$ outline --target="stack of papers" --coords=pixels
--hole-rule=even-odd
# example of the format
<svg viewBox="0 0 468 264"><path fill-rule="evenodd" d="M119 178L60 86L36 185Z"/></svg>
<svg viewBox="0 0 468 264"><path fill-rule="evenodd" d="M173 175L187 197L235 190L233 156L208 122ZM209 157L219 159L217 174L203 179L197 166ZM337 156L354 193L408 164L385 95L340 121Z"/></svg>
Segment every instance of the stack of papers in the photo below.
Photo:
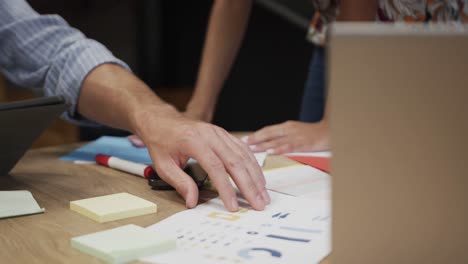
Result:
<svg viewBox="0 0 468 264"><path fill-rule="evenodd" d="M156 263L203 263L207 264L224 263L297 263L317 263L330 253L331 249L330 236L330 202L326 200L309 200L281 194L273 192L269 192L273 202L263 211L255 211L248 206L245 200L239 198L239 202L242 208L237 212L227 212L219 198L213 199L193 209L181 212L147 228L147 229L177 240L177 249L172 251L140 259L145 262Z"/></svg>
<svg viewBox="0 0 468 264"><path fill-rule="evenodd" d="M331 179L329 174L310 166L304 165L297 165L269 171L264 173L267 184L266 185L267 189L285 194L316 200L330 200L331 196Z"/></svg>
<svg viewBox="0 0 468 264"><path fill-rule="evenodd" d="M149 214L157 212L157 205L153 203L133 195L126 193L119 193L115 194L80 200L70 202L70 209L79 213L100 223L122 219L137 216Z"/></svg>
<svg viewBox="0 0 468 264"><path fill-rule="evenodd" d="M4 218L17 216L35 214L42 213L46 210L44 208L40 208L30 192L25 190L18 191L0 191L0 218Z"/></svg>
<svg viewBox="0 0 468 264"><path fill-rule="evenodd" d="M171 239L155 232L149 231L139 226L131 225L124 226L78 237L72 238L71 246L85 253L99 258L109 263L122 263L131 261L143 256L152 255L169 251L175 249L176 246L175 239Z"/></svg>

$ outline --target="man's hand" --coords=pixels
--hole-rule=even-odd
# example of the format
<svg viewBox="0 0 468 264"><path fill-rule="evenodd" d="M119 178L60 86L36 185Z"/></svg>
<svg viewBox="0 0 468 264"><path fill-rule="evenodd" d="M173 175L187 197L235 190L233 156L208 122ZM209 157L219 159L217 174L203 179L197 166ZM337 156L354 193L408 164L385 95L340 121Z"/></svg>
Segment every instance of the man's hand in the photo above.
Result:
<svg viewBox="0 0 468 264"><path fill-rule="evenodd" d="M235 212L238 208L236 194L229 180L229 174L243 195L254 209L261 210L271 201L265 188L265 180L262 172L255 158L246 144L231 135L221 128L185 117L154 94L144 83L131 73L116 65L108 64L103 64L92 70L85 79L81 88L77 109L81 115L95 121L114 127L128 130L139 136L147 147L160 177L175 188L185 199L187 207L191 208L197 206L198 196L198 190L196 184L182 169L190 156L196 159L207 173L217 189L227 209Z"/></svg>
<svg viewBox="0 0 468 264"><path fill-rule="evenodd" d="M213 110L202 110L202 108L198 107L190 107L190 103L186 110L183 114L186 117L190 119L207 122L210 123L212 119L213 114ZM130 135L129 137L128 135L128 139L132 144L133 146L141 148L141 147L145 147L145 145L141 138L136 135Z"/></svg>
<svg viewBox="0 0 468 264"><path fill-rule="evenodd" d="M299 152L320 151L329 149L329 138L328 123L324 120L317 123L309 123L293 121L287 121L283 123L262 128L253 134L242 138L243 141L249 144L251 149L255 152L261 152L265 151L270 154L281 154L289 152Z"/></svg>
<svg viewBox="0 0 468 264"><path fill-rule="evenodd" d="M164 114L164 118L157 119L149 112L140 115L136 132L148 148L156 170L160 177L176 189L184 198L188 208L196 207L198 199L198 188L194 182L182 169L190 157L196 159L205 170L218 191L227 209L231 211L238 211L238 206L236 194L229 180L230 175L243 195L253 208L262 211L271 200L265 188L266 182L260 167L247 145L217 126L189 119L178 113L174 110Z"/></svg>

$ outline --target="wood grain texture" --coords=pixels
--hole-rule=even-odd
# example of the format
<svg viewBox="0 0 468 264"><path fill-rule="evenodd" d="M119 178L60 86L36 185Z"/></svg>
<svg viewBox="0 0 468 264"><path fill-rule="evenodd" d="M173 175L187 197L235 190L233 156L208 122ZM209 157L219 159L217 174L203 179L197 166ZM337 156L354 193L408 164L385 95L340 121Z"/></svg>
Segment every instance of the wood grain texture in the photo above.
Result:
<svg viewBox="0 0 468 264"><path fill-rule="evenodd" d="M12 218L0 220L0 259L2 263L103 263L98 259L79 252L70 246L70 238L128 224L134 224L146 227L185 209L185 204L182 198L174 191L157 191L151 190L144 179L97 165L80 165L58 160L59 157L76 148L79 144L30 150L17 165L7 177L0 177L0 190L30 190L40 206L46 208L46 213L37 215ZM115 193L127 192L157 204L159 211L155 214L135 217L101 224L95 222L69 209L69 201ZM206 200L216 196L213 192L201 191L200 200Z"/></svg>

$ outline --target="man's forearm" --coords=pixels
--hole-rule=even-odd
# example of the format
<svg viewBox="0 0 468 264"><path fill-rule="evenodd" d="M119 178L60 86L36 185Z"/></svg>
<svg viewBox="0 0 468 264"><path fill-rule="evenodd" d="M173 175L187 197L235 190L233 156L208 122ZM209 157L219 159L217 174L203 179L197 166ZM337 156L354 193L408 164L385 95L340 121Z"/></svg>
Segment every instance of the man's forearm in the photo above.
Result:
<svg viewBox="0 0 468 264"><path fill-rule="evenodd" d="M174 114L178 114L174 108L163 101L150 90L149 87L131 73L117 65L109 64L104 64L99 66L89 73L82 84L78 104L78 112L83 116L94 121L113 127L123 129L134 132L138 129L138 124L144 115L150 113L156 115L161 115L169 113Z"/></svg>
<svg viewBox="0 0 468 264"><path fill-rule="evenodd" d="M230 70L236 56L245 32L252 4L252 0L216 0L212 9L200 67L196 84L196 88L189 107L199 108L212 110L216 103L217 97Z"/></svg>
<svg viewBox="0 0 468 264"><path fill-rule="evenodd" d="M75 118L80 88L84 80L91 70L100 65L110 63L119 65L124 68L129 68L126 64L114 56L108 49L98 42L88 38L78 30L70 27L64 19L57 15L41 15L34 11L25 0L1 0L0 5L0 68L5 77L15 85L35 90L45 96L62 96L70 106L62 116L66 119L75 122L80 121Z"/></svg>
<svg viewBox="0 0 468 264"><path fill-rule="evenodd" d="M126 64L116 58L101 44L85 38L82 33L69 27L64 20L57 16L41 16L29 7L25 0L1 0L0 5L0 36L2 49L0 49L0 67L10 69L7 76L24 86L43 87L46 95L63 95L71 106L67 114L72 120L80 116L77 113L91 120L114 127L131 131L140 136L146 145L158 175L176 189L185 199L187 207L192 208L198 204L198 189L196 184L182 169L190 157L196 159L205 170L216 187L226 207L232 212L239 209L236 193L229 181L229 176L234 180L241 192L254 209L261 210L271 201L265 188L266 183L261 169L247 146L224 130L213 125L187 118L163 101L135 76L126 69Z"/></svg>

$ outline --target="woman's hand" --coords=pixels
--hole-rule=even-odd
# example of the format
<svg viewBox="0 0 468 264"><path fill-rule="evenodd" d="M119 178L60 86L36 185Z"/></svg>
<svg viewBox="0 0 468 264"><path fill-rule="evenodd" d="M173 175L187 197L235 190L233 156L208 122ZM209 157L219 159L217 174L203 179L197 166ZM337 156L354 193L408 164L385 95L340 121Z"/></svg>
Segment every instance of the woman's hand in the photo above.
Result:
<svg viewBox="0 0 468 264"><path fill-rule="evenodd" d="M328 150L330 146L329 130L327 121L323 120L317 123L310 123L294 121L287 121L280 124L268 126L261 129L249 136L242 138L243 141L250 145L250 148L255 152L261 152L265 151L270 154L281 154L289 152L307 152Z"/></svg>

